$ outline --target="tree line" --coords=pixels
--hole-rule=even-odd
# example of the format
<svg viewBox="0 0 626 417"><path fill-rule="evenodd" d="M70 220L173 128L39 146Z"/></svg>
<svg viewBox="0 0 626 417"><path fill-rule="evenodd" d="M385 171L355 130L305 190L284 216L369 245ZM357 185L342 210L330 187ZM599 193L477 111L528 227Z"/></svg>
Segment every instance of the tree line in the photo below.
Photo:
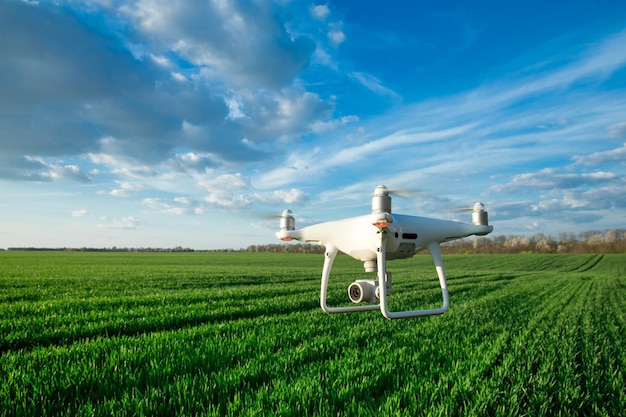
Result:
<svg viewBox="0 0 626 417"><path fill-rule="evenodd" d="M542 253L626 253L626 229L611 229L603 231L594 230L577 233L561 233L556 237L539 233L528 236L522 235L501 235L467 238L441 244L442 253L451 254ZM173 248L128 247L94 248L85 247L76 248L8 247L7 251L72 251L95 252L258 252L281 253L312 253L323 254L325 249L323 246L305 243L273 243L253 245L239 249L223 249L201 250L178 246Z"/></svg>
<svg viewBox="0 0 626 417"><path fill-rule="evenodd" d="M559 233L558 238L543 233L539 233L528 236L512 235L500 235L480 237L472 237L448 242L441 245L442 252L448 254L493 254L500 253L505 254L528 253L626 253L626 229L614 229L602 231L586 231L578 233ZM324 246L297 243L299 244L282 244L252 245L242 251L250 252L312 253L324 253Z"/></svg>
<svg viewBox="0 0 626 417"><path fill-rule="evenodd" d="M511 235L507 236L501 235L472 238L467 238L446 243L442 247L442 253L482 253L486 254L499 253L626 253L626 229L612 229L603 231L585 231L577 234L564 232L555 237L541 233L528 236Z"/></svg>

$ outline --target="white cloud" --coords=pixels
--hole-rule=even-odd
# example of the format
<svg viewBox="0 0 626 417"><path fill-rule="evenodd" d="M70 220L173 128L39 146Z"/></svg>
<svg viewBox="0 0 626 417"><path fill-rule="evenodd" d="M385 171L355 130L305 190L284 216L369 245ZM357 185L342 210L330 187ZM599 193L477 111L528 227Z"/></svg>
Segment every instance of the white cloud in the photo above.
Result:
<svg viewBox="0 0 626 417"><path fill-rule="evenodd" d="M276 140L293 139L310 132L315 124L328 119L332 116L333 104L323 100L318 94L308 92L299 87L292 87L273 92L265 92L261 94L251 91L240 91L237 100L236 109L232 109L239 117L229 119L236 121L242 136L255 143L275 142Z"/></svg>
<svg viewBox="0 0 626 417"><path fill-rule="evenodd" d="M325 132L336 129L341 126L346 125L350 123L355 123L359 121L359 117L355 115L349 116L344 116L340 118L327 121L320 121L316 122L311 125L312 131L319 134Z"/></svg>
<svg viewBox="0 0 626 417"><path fill-rule="evenodd" d="M142 204L159 211L167 214L182 215L202 215L208 212L207 208L199 201L195 199L184 197L177 197L173 199L151 198L145 198L142 200Z"/></svg>
<svg viewBox="0 0 626 417"><path fill-rule="evenodd" d="M48 176L54 181L65 180L69 180L86 183L90 182L89 176L83 172L81 168L77 165L72 164L72 165L57 166L53 165L49 166L50 170L48 173L44 173L43 176Z"/></svg>
<svg viewBox="0 0 626 417"><path fill-rule="evenodd" d="M225 174L204 180L199 184L204 188L210 191L226 192L237 189L244 189L249 187L250 185L249 179L245 177L240 173L233 174Z"/></svg>
<svg viewBox="0 0 626 417"><path fill-rule="evenodd" d="M119 188L113 189L110 193L110 195L120 197L127 197L135 195L139 191L145 187L143 185L135 182L119 181L115 181Z"/></svg>
<svg viewBox="0 0 626 417"><path fill-rule="evenodd" d="M210 153L186 152L185 153L175 154L167 163L173 170L187 172L185 171L205 172L218 166L218 164Z"/></svg>
<svg viewBox="0 0 626 417"><path fill-rule="evenodd" d="M249 179L240 173L224 174L220 175L200 181L199 185L210 193L204 197L204 201L219 208L223 208L239 210L249 207L253 201L251 197L252 190Z"/></svg>
<svg viewBox="0 0 626 417"><path fill-rule="evenodd" d="M611 138L622 139L626 139L626 122L620 122L609 126L608 131L608 136Z"/></svg>
<svg viewBox="0 0 626 417"><path fill-rule="evenodd" d="M162 55L158 55L150 54L150 58L157 64L163 67L167 68L171 68L172 66L171 60Z"/></svg>
<svg viewBox="0 0 626 417"><path fill-rule="evenodd" d="M626 142L622 147L606 151L595 152L588 155L582 156L576 156L574 159L577 163L587 165L601 165L610 163L615 162L626 162Z"/></svg>
<svg viewBox="0 0 626 417"><path fill-rule="evenodd" d="M107 167L109 172L125 176L125 177L140 178L154 175L154 171L149 165L134 157L128 154L125 149L128 142L120 140L113 137L105 137L98 140L97 144L99 148L97 152L90 152L85 155L92 163Z"/></svg>
<svg viewBox="0 0 626 417"><path fill-rule="evenodd" d="M27 156L24 158L31 162L37 163L39 168L36 176L31 177L31 179L42 181L74 181L76 182L87 183L91 182L91 178L82 170L80 166L73 164L60 165L48 162L43 157Z"/></svg>
<svg viewBox="0 0 626 417"><path fill-rule="evenodd" d="M107 224L102 223L98 224L98 228L105 229L113 229L134 230L139 228L140 224L139 220L133 216L127 216L129 217L115 218L113 219ZM103 221L108 219L104 218Z"/></svg>
<svg viewBox="0 0 626 417"><path fill-rule="evenodd" d="M567 227L579 230L589 228L597 229L616 226L615 220L626 206L626 197L623 191L626 186L626 181L623 176L613 172L602 171L570 173L562 170L571 168L547 168L539 171L514 175L509 183L491 186L490 198L494 200L493 208L490 212L491 221L496 224L514 231L522 224L529 224L528 219L542 219L532 221L538 225L532 230L540 230L546 234L562 232Z"/></svg>
<svg viewBox="0 0 626 417"><path fill-rule="evenodd" d="M80 210L75 210L71 212L72 217L83 217L87 215L88 213L86 209L78 209Z"/></svg>
<svg viewBox="0 0 626 417"><path fill-rule="evenodd" d="M137 229L140 224L140 222L136 218L132 216L122 218L118 219L114 219L111 224L113 228L120 229Z"/></svg>
<svg viewBox="0 0 626 417"><path fill-rule="evenodd" d="M274 191L274 194L284 202L290 204L301 204L308 201L308 195L304 191L297 189L293 188L289 190L280 190Z"/></svg>
<svg viewBox="0 0 626 417"><path fill-rule="evenodd" d="M552 168L547 168L537 172L516 174L508 184L493 185L492 190L498 192L514 193L528 191L560 189L569 189L596 184L610 183L621 178L617 174L610 172L599 171L588 173L561 173Z"/></svg>
<svg viewBox="0 0 626 417"><path fill-rule="evenodd" d="M221 192L223 193L211 193L205 197L205 201L213 205L223 208L233 209L238 210L242 209L247 208L251 205L252 201L249 196L244 194L230 193Z"/></svg>
<svg viewBox="0 0 626 417"><path fill-rule="evenodd" d="M346 40L346 36L343 31L341 22L337 22L329 24L328 37L331 44L336 47L338 46Z"/></svg>
<svg viewBox="0 0 626 417"><path fill-rule="evenodd" d="M305 64L314 49L313 43L305 37L291 38L285 30L285 22L279 20L275 8L280 6L270 2L242 3L216 2L173 2L166 0L144 0L138 3L120 8L121 12L129 18L144 37L153 40L152 48L169 49L195 65L215 68L223 79L236 88L261 85L272 87L289 84L295 75Z"/></svg>
<svg viewBox="0 0 626 417"><path fill-rule="evenodd" d="M282 189L267 193L255 193L254 197L256 200L265 204L275 205L284 203L287 204L291 204L302 205L309 201L309 195L302 190L294 188L287 190Z"/></svg>
<svg viewBox="0 0 626 417"><path fill-rule="evenodd" d="M322 21L326 19L330 13L330 10L327 5L323 4L322 5L318 5L310 6L309 10L311 14L315 19L320 20Z"/></svg>

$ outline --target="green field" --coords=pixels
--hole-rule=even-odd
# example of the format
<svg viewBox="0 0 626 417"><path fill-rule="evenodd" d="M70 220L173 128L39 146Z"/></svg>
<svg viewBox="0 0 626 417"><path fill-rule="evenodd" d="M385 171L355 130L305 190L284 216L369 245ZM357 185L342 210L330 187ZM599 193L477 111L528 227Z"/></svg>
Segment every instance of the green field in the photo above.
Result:
<svg viewBox="0 0 626 417"><path fill-rule="evenodd" d="M619 416L626 408L626 255L444 255L451 301L450 311L442 316L389 321L376 312L327 315L318 308L322 255L242 253L146 253L0 252L0 416L106 415L324 415L484 416L489 415ZM438 307L442 298L430 256L420 256L387 264L394 274L394 291L389 300L392 310ZM331 279L329 305L346 304L348 283L366 276L360 263L342 255L336 260Z"/></svg>

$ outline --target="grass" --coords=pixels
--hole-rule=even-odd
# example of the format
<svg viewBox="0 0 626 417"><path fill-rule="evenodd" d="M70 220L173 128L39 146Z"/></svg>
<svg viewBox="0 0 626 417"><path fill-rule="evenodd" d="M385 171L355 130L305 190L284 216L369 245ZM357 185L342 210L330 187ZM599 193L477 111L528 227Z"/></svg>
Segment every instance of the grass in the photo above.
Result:
<svg viewBox="0 0 626 417"><path fill-rule="evenodd" d="M322 255L235 253L49 253L0 252L0 416L114 415L119 416L166 415L396 415L400 416L499 415L620 415L626 407L626 257L622 255L512 255L444 256L451 298L450 312L438 317L389 321L376 312L328 315L318 309ZM394 274L394 292L390 298L391 309L426 308L440 304L438 285L430 256L420 256L388 263ZM349 282L365 277L361 264L343 255L336 260L331 279L329 304L346 304Z"/></svg>

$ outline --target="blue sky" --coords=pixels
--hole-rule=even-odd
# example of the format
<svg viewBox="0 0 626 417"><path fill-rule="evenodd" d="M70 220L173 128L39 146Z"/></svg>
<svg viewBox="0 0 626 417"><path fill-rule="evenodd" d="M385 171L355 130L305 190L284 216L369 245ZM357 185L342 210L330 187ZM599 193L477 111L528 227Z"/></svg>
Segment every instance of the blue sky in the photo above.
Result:
<svg viewBox="0 0 626 417"><path fill-rule="evenodd" d="M274 243L278 221L265 221L262 216L291 208L298 226L368 213L372 191L378 183L420 192L411 198L394 198L394 212L470 221L453 210L481 201L487 206L495 234L550 234L626 227L626 6L623 1L447 1L443 2L297 1L171 1L167 0L27 1L0 1L0 228L0 247L23 246L70 247L144 247L239 248L262 243Z"/></svg>

